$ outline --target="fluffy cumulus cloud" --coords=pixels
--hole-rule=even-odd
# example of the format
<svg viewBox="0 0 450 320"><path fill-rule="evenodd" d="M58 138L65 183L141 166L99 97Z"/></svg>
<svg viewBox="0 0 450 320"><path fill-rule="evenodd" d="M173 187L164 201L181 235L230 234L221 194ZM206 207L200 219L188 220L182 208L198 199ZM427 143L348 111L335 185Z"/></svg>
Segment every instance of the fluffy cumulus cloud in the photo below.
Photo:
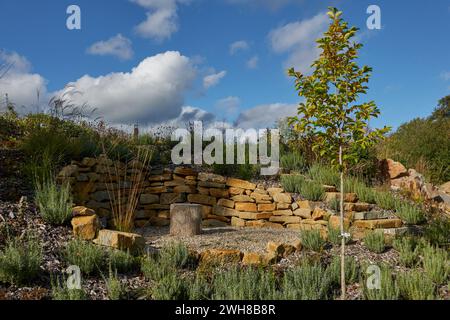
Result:
<svg viewBox="0 0 450 320"><path fill-rule="evenodd" d="M255 128L255 129L273 127L277 120L282 119L286 117L295 115L297 110L297 105L279 103L272 104L260 105L246 110L240 113L240 114L235 122L234 126L242 129Z"/></svg>
<svg viewBox="0 0 450 320"><path fill-rule="evenodd" d="M203 78L203 87L206 89L208 89L217 85L218 85L221 80L226 76L227 72L226 71L222 71L217 73L212 73L208 75Z"/></svg>
<svg viewBox="0 0 450 320"><path fill-rule="evenodd" d="M88 48L87 51L88 54L104 56L105 55L109 55L114 56L122 60L128 60L132 58L134 53L132 47L132 41L125 37L119 34L105 41L100 41L95 43Z"/></svg>
<svg viewBox="0 0 450 320"><path fill-rule="evenodd" d="M276 53L281 54L287 54L288 57L284 63L284 68L293 67L303 72L309 71L311 63L318 57L320 51L319 50L316 43L316 39L319 38L326 29L328 24L328 18L325 13L321 13L311 18L300 21L289 23L273 30L268 35L272 50Z"/></svg>
<svg viewBox="0 0 450 320"><path fill-rule="evenodd" d="M138 34L145 38L148 38L160 41L170 38L172 34L178 31L178 15L177 13L179 4L185 4L189 2L189 0L129 0L146 9L146 20L137 25L135 29Z"/></svg>
<svg viewBox="0 0 450 320"><path fill-rule="evenodd" d="M145 124L158 123L179 117L184 103L184 97L195 81L197 70L191 60L177 52L169 51L145 59L136 67L129 72L123 73L112 73L104 76L94 77L86 75L70 84L76 94L71 94L70 98L72 102L79 104L88 103L92 108L96 108L96 115L103 117L107 122L115 124L131 124L136 123Z"/></svg>
<svg viewBox="0 0 450 320"><path fill-rule="evenodd" d="M0 101L3 103L1 105L3 108L6 94L8 94L9 101L15 105L17 111L21 113L26 113L35 111L41 108L38 104L46 103L47 95L47 90L46 86L47 82L42 76L31 71L31 63L24 57L15 52L9 52L0 50L0 66L4 67L0 72Z"/></svg>
<svg viewBox="0 0 450 320"><path fill-rule="evenodd" d="M238 40L240 41L233 42L230 46L229 51L231 55L235 55L237 53L241 51L245 51L249 49L250 47L250 46L247 41L242 40Z"/></svg>
<svg viewBox="0 0 450 320"><path fill-rule="evenodd" d="M247 61L247 63L246 64L249 69L256 69L258 66L259 61L259 57L256 55L252 57Z"/></svg>
<svg viewBox="0 0 450 320"><path fill-rule="evenodd" d="M225 98L224 98L217 101L215 105L215 108L217 112L220 119L227 118L228 116L232 116L236 114L240 106L241 102L240 97L230 96Z"/></svg>

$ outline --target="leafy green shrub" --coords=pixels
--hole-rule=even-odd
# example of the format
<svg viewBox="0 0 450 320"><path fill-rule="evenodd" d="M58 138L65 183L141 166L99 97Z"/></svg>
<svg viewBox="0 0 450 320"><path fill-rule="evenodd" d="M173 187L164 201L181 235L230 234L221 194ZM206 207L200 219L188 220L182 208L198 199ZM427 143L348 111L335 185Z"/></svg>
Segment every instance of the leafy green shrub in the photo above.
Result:
<svg viewBox="0 0 450 320"><path fill-rule="evenodd" d="M383 253L385 250L385 243L384 234L380 231L370 231L364 238L364 245L371 251L377 253Z"/></svg>
<svg viewBox="0 0 450 320"><path fill-rule="evenodd" d="M329 225L328 228L328 239L332 244L337 246L341 245L341 235L340 228L334 228ZM346 244L350 243L351 239L351 236L344 239L346 240L345 242Z"/></svg>
<svg viewBox="0 0 450 320"><path fill-rule="evenodd" d="M425 227L424 232L424 236L431 244L442 247L448 247L450 243L450 219L444 216L431 220Z"/></svg>
<svg viewBox="0 0 450 320"><path fill-rule="evenodd" d="M106 256L104 250L100 247L90 242L84 241L80 239L74 239L67 243L63 253L66 260L68 264L78 266L83 273L89 275L101 271L105 266L105 260Z"/></svg>
<svg viewBox="0 0 450 320"><path fill-rule="evenodd" d="M300 194L306 199L312 201L321 201L324 199L325 195L325 191L322 185L319 184L312 181L306 181L301 185L300 190Z"/></svg>
<svg viewBox="0 0 450 320"><path fill-rule="evenodd" d="M346 283L351 284L359 281L359 265L353 257L346 256L344 261L345 265L345 277ZM333 282L337 287L340 283L341 273L341 261L339 256L334 256L333 259L327 269L327 272L330 272Z"/></svg>
<svg viewBox="0 0 450 320"><path fill-rule="evenodd" d="M7 240L6 245L0 253L0 282L15 284L22 284L31 281L36 278L40 271L40 267L43 258L42 251L42 247L38 240L31 236L27 236L27 240L11 239Z"/></svg>
<svg viewBox="0 0 450 320"><path fill-rule="evenodd" d="M108 262L112 270L121 273L131 272L137 269L139 265L139 260L128 252L125 252L121 250L115 250L113 249L108 252Z"/></svg>
<svg viewBox="0 0 450 320"><path fill-rule="evenodd" d="M426 246L422 249L423 253L423 267L426 274L435 284L439 285L443 283L448 280L450 266L449 265L448 252L445 250L437 248L430 246Z"/></svg>
<svg viewBox="0 0 450 320"><path fill-rule="evenodd" d="M364 299L369 300L395 300L399 299L400 292L397 283L394 278L390 267L386 265L380 266L380 271L379 288L372 287L374 278L373 273L369 272L362 272L363 283L360 285L363 289L363 295Z"/></svg>
<svg viewBox="0 0 450 320"><path fill-rule="evenodd" d="M65 184L61 186L57 186L55 179L48 179L41 183L37 182L36 185L36 196L35 194L36 203L39 208L40 213L43 219L48 223L56 225L62 225L68 222L72 215L72 198L69 184Z"/></svg>
<svg viewBox="0 0 450 320"><path fill-rule="evenodd" d="M296 152L291 152L282 156L280 160L281 167L290 171L300 172L301 173L306 171L307 165L306 161L302 155L300 153Z"/></svg>
<svg viewBox="0 0 450 320"><path fill-rule="evenodd" d="M397 216L408 224L418 224L422 223L426 221L424 212L419 208L416 206L406 203L397 202L396 207L396 214Z"/></svg>
<svg viewBox="0 0 450 320"><path fill-rule="evenodd" d="M302 244L305 248L313 251L320 252L324 249L326 242L322 237L320 231L321 230L314 229L312 230L305 230L301 231L300 236L300 240Z"/></svg>
<svg viewBox="0 0 450 320"><path fill-rule="evenodd" d="M267 300L273 299L276 295L276 279L272 271L267 271L261 268L240 268L235 266L229 270L214 275L212 299L217 300Z"/></svg>
<svg viewBox="0 0 450 320"><path fill-rule="evenodd" d="M105 280L106 284L108 295L109 300L119 300L123 297L124 291L124 289L120 281L117 276L117 273L111 271L110 269L109 273L109 277Z"/></svg>
<svg viewBox="0 0 450 320"><path fill-rule="evenodd" d="M315 163L317 164L312 165L309 170L308 173L309 177L317 183L321 184L322 185L330 185L338 187L340 179L339 172L338 172L330 166L326 166L321 164Z"/></svg>
<svg viewBox="0 0 450 320"><path fill-rule="evenodd" d="M408 272L398 274L398 284L400 292L401 297L407 300L432 300L436 299L436 287L434 283L428 277L424 277L422 271L415 269Z"/></svg>
<svg viewBox="0 0 450 320"><path fill-rule="evenodd" d="M87 296L86 292L82 289L70 289L65 285L66 281L62 281L62 285L59 276L55 281L52 277L51 285L52 299L55 300L69 301L82 300L87 300Z"/></svg>
<svg viewBox="0 0 450 320"><path fill-rule="evenodd" d="M325 267L318 263L305 262L298 266L290 269L285 272L282 282L282 299L287 300L320 300L329 298L332 288L333 280L330 272L327 272Z"/></svg>
<svg viewBox="0 0 450 320"><path fill-rule="evenodd" d="M302 185L306 182L304 176L300 175L282 175L280 179L281 184L283 188L286 192L296 193L300 193Z"/></svg>
<svg viewBox="0 0 450 320"><path fill-rule="evenodd" d="M375 192L374 196L375 202L380 208L387 210L394 210L396 206L397 200L391 193L387 192L377 191L379 192Z"/></svg>
<svg viewBox="0 0 450 320"><path fill-rule="evenodd" d="M394 239L393 244L394 249L399 252L399 260L402 265L406 267L413 267L416 263L418 259L419 252L419 248L416 244L415 240L410 237L403 237L396 239Z"/></svg>

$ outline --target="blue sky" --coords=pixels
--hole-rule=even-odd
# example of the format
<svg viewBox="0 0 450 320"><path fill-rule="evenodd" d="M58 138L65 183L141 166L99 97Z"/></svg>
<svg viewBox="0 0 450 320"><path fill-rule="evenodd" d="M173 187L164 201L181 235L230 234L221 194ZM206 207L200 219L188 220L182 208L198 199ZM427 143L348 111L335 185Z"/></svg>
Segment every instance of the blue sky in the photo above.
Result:
<svg viewBox="0 0 450 320"><path fill-rule="evenodd" d="M211 122L225 121L243 127L259 127L269 125L279 117L293 114L299 100L285 71L289 65L303 70L311 63L316 54L314 39L326 28L328 20L323 15L330 4L344 11L344 19L361 28L359 39L365 45L361 52L360 63L370 65L374 70L368 95L363 100L374 99L382 111L380 118L371 122L373 126L390 125L394 127L415 117L422 117L430 114L440 98L450 93L450 0L418 1L383 1L231 0L44 0L38 1L2 0L0 7L0 59L14 65L7 76L0 80L0 94L7 92L12 101L30 111L37 102L36 92L39 88L42 104L50 96L61 91L68 83L83 94L70 93L71 99L78 103L89 102L109 123L150 125L164 122L179 123L198 119ZM81 7L81 30L67 30L66 25L66 9L71 3ZM374 3L381 8L382 30L368 30L366 8Z"/></svg>

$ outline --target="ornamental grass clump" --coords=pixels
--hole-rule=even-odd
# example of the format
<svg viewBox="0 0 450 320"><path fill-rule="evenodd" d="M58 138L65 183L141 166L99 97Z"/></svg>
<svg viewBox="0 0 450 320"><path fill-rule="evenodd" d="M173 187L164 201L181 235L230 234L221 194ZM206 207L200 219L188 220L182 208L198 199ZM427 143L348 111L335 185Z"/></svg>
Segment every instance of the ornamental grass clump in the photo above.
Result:
<svg viewBox="0 0 450 320"><path fill-rule="evenodd" d="M325 191L322 185L317 183L313 181L304 181L304 183L300 185L300 192L299 192L306 200L315 201L322 201L325 197Z"/></svg>
<svg viewBox="0 0 450 320"><path fill-rule="evenodd" d="M423 211L423 210L416 206L406 203L397 202L395 207L396 213L396 215L406 223L409 224L420 224L426 221L425 215Z"/></svg>
<svg viewBox="0 0 450 320"><path fill-rule="evenodd" d="M104 269L106 262L106 256L105 251L101 247L89 242L79 239L75 239L68 242L63 252L63 254L65 259L69 265L75 265L79 267L82 273L89 275L97 273Z"/></svg>
<svg viewBox="0 0 450 320"><path fill-rule="evenodd" d="M419 248L414 238L410 237L400 237L402 238L394 239L393 244L394 249L399 252L399 263L406 267L411 267L415 266L418 260L419 254Z"/></svg>
<svg viewBox="0 0 450 320"><path fill-rule="evenodd" d="M443 284L447 281L449 276L450 268L449 256L448 251L428 245L427 245L422 248L423 260L423 267L426 275L430 279L437 285Z"/></svg>
<svg viewBox="0 0 450 320"><path fill-rule="evenodd" d="M379 266L373 265L371 266L364 266L362 274L362 281L361 286L363 290L363 298L366 300L398 300L400 296L400 291L395 278L393 274L393 271L390 266L384 265ZM376 277L378 270L380 277Z"/></svg>
<svg viewBox="0 0 450 320"><path fill-rule="evenodd" d="M398 284L401 297L406 300L435 300L437 296L436 293L436 286L433 282L429 277L424 276L422 270L414 269L407 272L399 273L398 276Z"/></svg>
<svg viewBox="0 0 450 320"><path fill-rule="evenodd" d="M35 200L44 221L53 225L63 225L67 223L72 216L72 203L73 201L69 184L66 183L59 186L53 178L47 178L42 182L36 181L35 186Z"/></svg>
<svg viewBox="0 0 450 320"><path fill-rule="evenodd" d="M379 231L370 231L364 238L364 244L366 248L375 253L379 254L384 252L385 250L385 240L383 232Z"/></svg>
<svg viewBox="0 0 450 320"><path fill-rule="evenodd" d="M312 230L305 230L301 231L300 236L301 245L307 249L317 252L321 252L324 249L326 242L323 238L321 234L320 230L314 229Z"/></svg>

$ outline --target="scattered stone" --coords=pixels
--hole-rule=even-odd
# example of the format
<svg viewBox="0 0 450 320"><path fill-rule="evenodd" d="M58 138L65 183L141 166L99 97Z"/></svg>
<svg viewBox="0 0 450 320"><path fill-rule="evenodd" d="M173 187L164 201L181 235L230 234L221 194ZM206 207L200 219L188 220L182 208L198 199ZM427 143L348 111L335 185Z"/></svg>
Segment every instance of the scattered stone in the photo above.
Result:
<svg viewBox="0 0 450 320"><path fill-rule="evenodd" d="M256 184L244 180L232 178L228 178L226 181L227 186L237 188L239 188L251 190L255 190L256 188Z"/></svg>
<svg viewBox="0 0 450 320"><path fill-rule="evenodd" d="M139 252L143 250L145 246L145 239L141 235L130 233L122 232L111 230L104 229L99 231L98 236L94 241L94 243L104 246L118 249L135 253Z"/></svg>
<svg viewBox="0 0 450 320"><path fill-rule="evenodd" d="M73 217L84 216L92 216L96 214L95 211L95 210L82 206L77 206L72 209L72 215Z"/></svg>
<svg viewBox="0 0 450 320"><path fill-rule="evenodd" d="M90 215L88 216L77 216L72 219L71 224L73 228L73 232L75 236L85 240L93 240L96 236L99 229L99 221L97 215Z"/></svg>

